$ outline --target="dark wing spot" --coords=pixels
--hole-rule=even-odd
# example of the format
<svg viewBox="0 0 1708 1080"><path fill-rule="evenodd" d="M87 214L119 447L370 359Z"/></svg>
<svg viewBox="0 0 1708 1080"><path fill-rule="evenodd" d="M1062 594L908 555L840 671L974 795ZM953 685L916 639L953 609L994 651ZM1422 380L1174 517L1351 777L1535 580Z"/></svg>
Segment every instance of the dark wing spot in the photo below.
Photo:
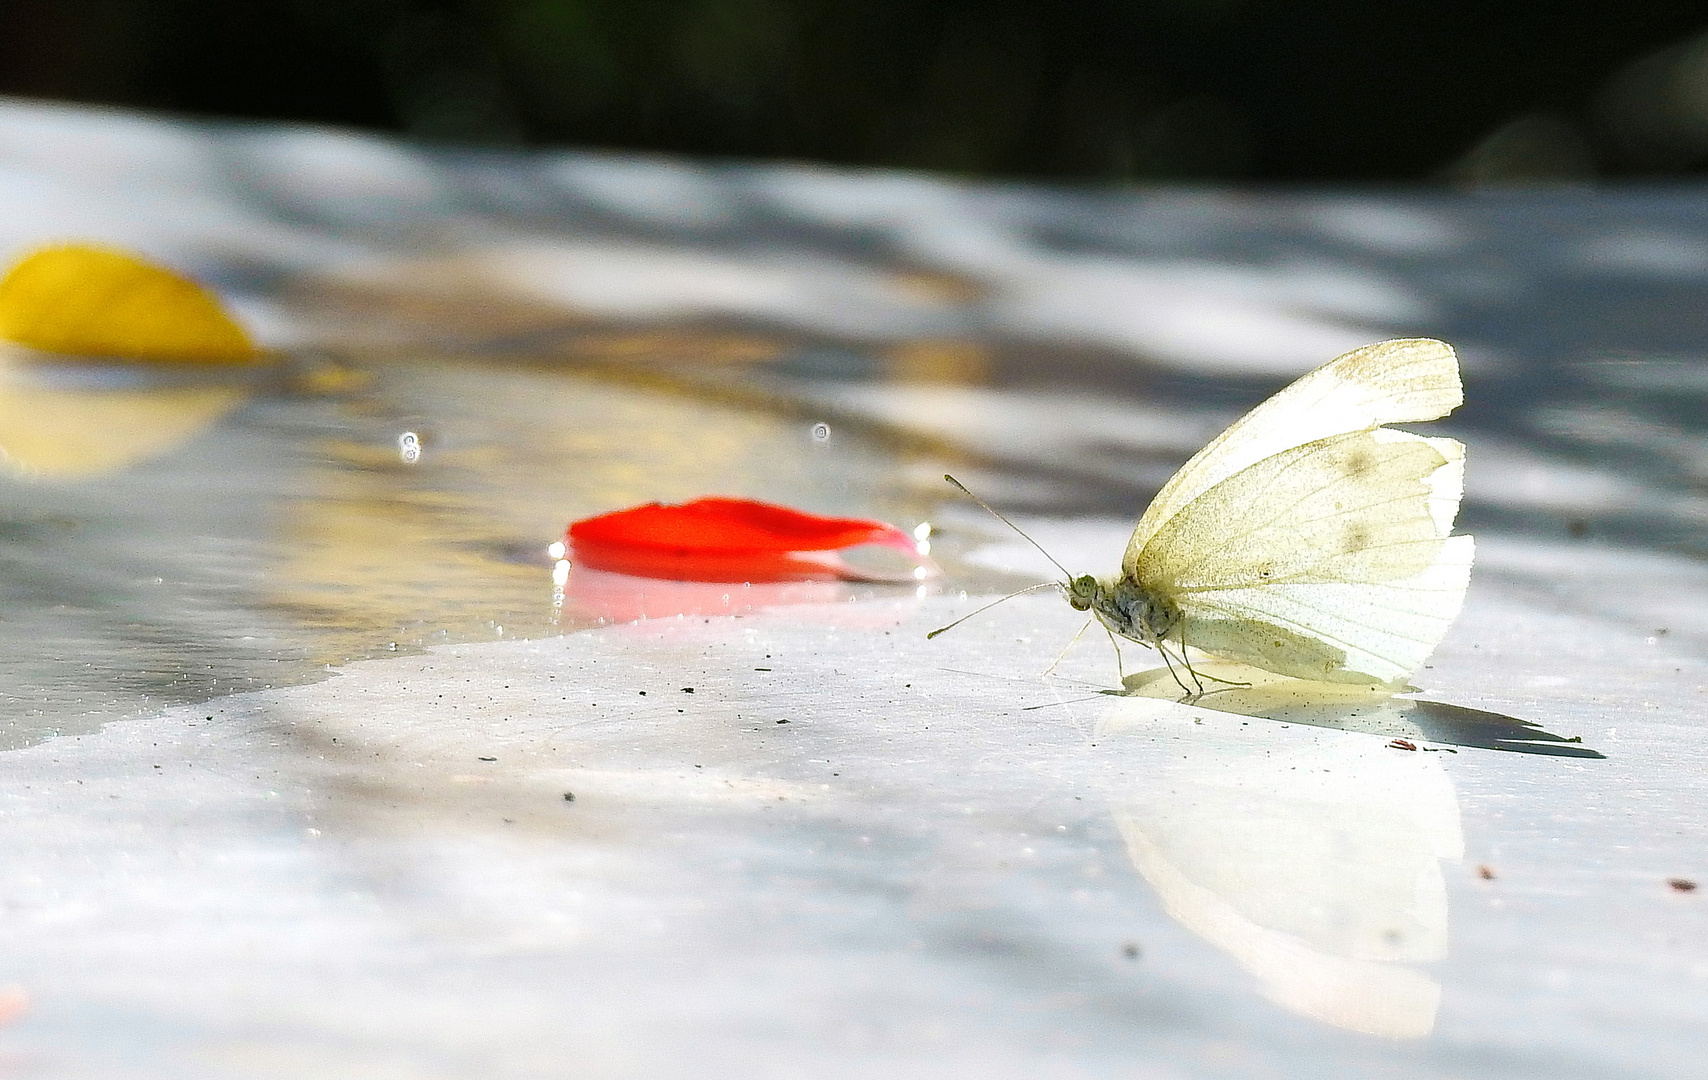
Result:
<svg viewBox="0 0 1708 1080"><path fill-rule="evenodd" d="M1362 525L1351 525L1345 531L1343 538L1343 551L1350 553L1360 551L1370 543L1371 534L1368 528Z"/></svg>
<svg viewBox="0 0 1708 1080"><path fill-rule="evenodd" d="M1373 455L1361 451L1350 454L1345 460L1343 466L1346 476L1354 478L1360 478L1369 474L1376 466L1376 461Z"/></svg>

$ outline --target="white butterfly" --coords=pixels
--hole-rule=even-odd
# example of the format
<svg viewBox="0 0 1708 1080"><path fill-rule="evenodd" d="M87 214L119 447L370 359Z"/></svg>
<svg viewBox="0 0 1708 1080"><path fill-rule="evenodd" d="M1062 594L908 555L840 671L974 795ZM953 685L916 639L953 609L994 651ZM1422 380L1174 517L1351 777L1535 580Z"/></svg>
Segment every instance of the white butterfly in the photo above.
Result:
<svg viewBox="0 0 1708 1080"><path fill-rule="evenodd" d="M1439 340L1407 339L1379 343L1349 352L1297 380L1241 418L1187 462L1160 491L1140 519L1127 548L1118 578L1071 577L1060 586L1073 608L1089 611L1109 631L1167 652L1185 647L1288 676L1312 680L1402 686L1440 641L1462 605L1473 557L1473 538L1449 535L1462 493L1463 446L1450 438L1427 438L1379 425L1438 419L1463 400L1455 353Z"/></svg>

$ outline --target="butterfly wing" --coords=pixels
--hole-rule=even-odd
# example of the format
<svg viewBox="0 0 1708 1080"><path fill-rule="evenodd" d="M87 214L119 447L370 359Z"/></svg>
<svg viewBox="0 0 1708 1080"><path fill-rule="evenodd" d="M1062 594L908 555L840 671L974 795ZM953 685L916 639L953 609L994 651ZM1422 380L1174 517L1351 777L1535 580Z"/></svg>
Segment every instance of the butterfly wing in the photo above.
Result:
<svg viewBox="0 0 1708 1080"><path fill-rule="evenodd" d="M1147 592L1179 606L1182 641L1205 651L1290 676L1324 681L1400 683L1422 663L1456 617L1468 584L1473 540L1449 535L1462 488L1463 447L1455 441L1378 428L1334 435L1273 453L1211 486L1161 524L1133 561L1130 573Z"/></svg>
<svg viewBox="0 0 1708 1080"><path fill-rule="evenodd" d="M1455 353L1449 344L1430 339L1401 339L1373 344L1347 353L1305 375L1252 410L1192 457L1163 487L1140 519L1123 560L1123 572L1132 575L1140 553L1163 526L1208 490L1250 466L1290 448L1340 434L1372 428L1384 423L1429 421L1444 415L1462 403L1463 395Z"/></svg>

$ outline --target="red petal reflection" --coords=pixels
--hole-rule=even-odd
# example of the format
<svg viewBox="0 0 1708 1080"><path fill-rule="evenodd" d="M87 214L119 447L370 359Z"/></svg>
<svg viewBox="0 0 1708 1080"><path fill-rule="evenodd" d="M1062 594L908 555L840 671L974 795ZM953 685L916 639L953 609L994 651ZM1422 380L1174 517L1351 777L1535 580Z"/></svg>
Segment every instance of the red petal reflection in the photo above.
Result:
<svg viewBox="0 0 1708 1080"><path fill-rule="evenodd" d="M875 520L823 517L777 505L743 499L708 497L679 505L649 504L578 521L570 526L566 535L581 566L640 576L695 581L753 582L822 579L863 576L833 553L839 549L869 544L898 548L916 561L924 561L913 538L898 528Z"/></svg>

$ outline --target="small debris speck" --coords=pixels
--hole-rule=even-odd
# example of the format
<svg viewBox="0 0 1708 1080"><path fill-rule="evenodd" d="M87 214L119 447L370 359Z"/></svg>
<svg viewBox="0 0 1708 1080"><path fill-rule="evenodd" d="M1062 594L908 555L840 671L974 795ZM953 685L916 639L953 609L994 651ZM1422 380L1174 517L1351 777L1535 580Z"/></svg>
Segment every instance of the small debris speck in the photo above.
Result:
<svg viewBox="0 0 1708 1080"><path fill-rule="evenodd" d="M496 762L498 758L494 757L481 756L477 759L484 762Z"/></svg>
<svg viewBox="0 0 1708 1080"><path fill-rule="evenodd" d="M756 667L752 670L759 672L769 672L773 670L768 667Z"/></svg>
<svg viewBox="0 0 1708 1080"><path fill-rule="evenodd" d="M1674 890L1680 892L1691 892L1697 889L1697 883L1693 880L1681 878L1672 878L1668 880L1668 885Z"/></svg>
<svg viewBox="0 0 1708 1080"><path fill-rule="evenodd" d="M1496 876L1495 872L1492 867L1486 864L1480 864L1477 868L1476 872L1479 878L1483 880L1493 880Z"/></svg>
<svg viewBox="0 0 1708 1080"><path fill-rule="evenodd" d="M575 802L575 795L571 792L565 791L562 796L563 801L568 802Z"/></svg>
<svg viewBox="0 0 1708 1080"><path fill-rule="evenodd" d="M695 692L695 688L691 687L682 687L681 690L682 692L691 694Z"/></svg>
<svg viewBox="0 0 1708 1080"><path fill-rule="evenodd" d="M1128 941L1123 944L1121 951L1122 956L1128 960L1138 960L1142 954L1142 949L1138 942L1132 941Z"/></svg>
<svg viewBox="0 0 1708 1080"><path fill-rule="evenodd" d="M778 719L775 723L780 725L790 723L789 719Z"/></svg>
<svg viewBox="0 0 1708 1080"><path fill-rule="evenodd" d="M640 696L646 696L646 691L642 690L638 692Z"/></svg>
<svg viewBox="0 0 1708 1080"><path fill-rule="evenodd" d="M1396 738L1387 743L1387 747L1415 752L1418 748L1416 744L1408 740Z"/></svg>

